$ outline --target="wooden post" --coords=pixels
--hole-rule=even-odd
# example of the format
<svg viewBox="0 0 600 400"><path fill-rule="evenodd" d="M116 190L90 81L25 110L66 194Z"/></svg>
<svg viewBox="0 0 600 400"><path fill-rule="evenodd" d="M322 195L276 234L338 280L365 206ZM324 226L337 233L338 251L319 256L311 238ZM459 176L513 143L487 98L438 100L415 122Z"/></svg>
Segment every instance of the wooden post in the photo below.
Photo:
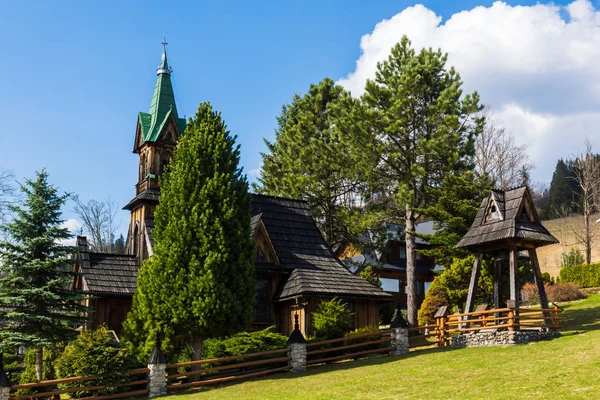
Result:
<svg viewBox="0 0 600 400"><path fill-rule="evenodd" d="M514 247L510 249L509 256L510 283L510 294L511 296L510 300L514 302L514 314L515 324L519 323L518 315L519 313L519 292L518 265L518 250Z"/></svg>
<svg viewBox="0 0 600 400"><path fill-rule="evenodd" d="M494 308L496 309L500 309L501 307L500 280L501 282L501 262L499 261L495 261L494 264L494 286L493 290L494 290L493 294L494 298Z"/></svg>
<svg viewBox="0 0 600 400"><path fill-rule="evenodd" d="M552 329L554 330L558 330L557 326L558 327L560 323L560 316L559 318L560 307L556 304L554 304L553 306L554 312L553 326L554 324L555 328Z"/></svg>
<svg viewBox="0 0 600 400"><path fill-rule="evenodd" d="M531 248L528 252L538 290L541 308L544 309L548 309L549 307L546 293L544 283L542 277L536 250ZM550 317L550 314L546 312L543 312L544 317ZM545 320L545 325L550 325L551 321L549 320Z"/></svg>
<svg viewBox="0 0 600 400"><path fill-rule="evenodd" d="M483 254L481 253L477 253L474 261L473 268L470 281L468 294L467 301L465 307L465 313L469 313L473 310L475 298L475 294L481 270L481 265Z"/></svg>
<svg viewBox="0 0 600 400"><path fill-rule="evenodd" d="M447 310L447 306L440 306L433 317L436 319L438 347L446 346L447 342L446 334L447 320L448 311Z"/></svg>
<svg viewBox="0 0 600 400"><path fill-rule="evenodd" d="M514 302L510 299L507 303L507 307L509 308L508 315L508 331L512 332L515 331L515 313Z"/></svg>

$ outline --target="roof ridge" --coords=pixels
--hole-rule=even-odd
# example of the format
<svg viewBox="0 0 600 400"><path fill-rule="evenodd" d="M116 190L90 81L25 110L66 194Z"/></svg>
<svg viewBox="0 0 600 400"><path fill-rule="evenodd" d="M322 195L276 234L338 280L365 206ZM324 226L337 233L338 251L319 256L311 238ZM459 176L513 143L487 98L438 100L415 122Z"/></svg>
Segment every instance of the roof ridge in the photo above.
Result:
<svg viewBox="0 0 600 400"><path fill-rule="evenodd" d="M281 200L285 200L290 201L302 203L308 205L308 201L300 199L295 199L287 197L278 196L268 195L257 193L249 193L253 196L269 198Z"/></svg>

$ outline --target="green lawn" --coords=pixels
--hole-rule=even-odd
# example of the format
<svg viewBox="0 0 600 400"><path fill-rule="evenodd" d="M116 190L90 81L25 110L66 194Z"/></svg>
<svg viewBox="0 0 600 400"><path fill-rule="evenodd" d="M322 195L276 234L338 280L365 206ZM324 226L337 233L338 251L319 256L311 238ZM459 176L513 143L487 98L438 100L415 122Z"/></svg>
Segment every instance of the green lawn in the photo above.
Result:
<svg viewBox="0 0 600 400"><path fill-rule="evenodd" d="M564 323L563 337L550 341L510 347L459 349L428 349L411 351L409 355L397 357L385 357L311 368L305 373L285 373L266 378L170 396L167 399L197 400L206 399L280 399L290 400L323 399L518 399L526 398L577 399L600 399L600 293L585 300L564 305L565 311L562 315Z"/></svg>

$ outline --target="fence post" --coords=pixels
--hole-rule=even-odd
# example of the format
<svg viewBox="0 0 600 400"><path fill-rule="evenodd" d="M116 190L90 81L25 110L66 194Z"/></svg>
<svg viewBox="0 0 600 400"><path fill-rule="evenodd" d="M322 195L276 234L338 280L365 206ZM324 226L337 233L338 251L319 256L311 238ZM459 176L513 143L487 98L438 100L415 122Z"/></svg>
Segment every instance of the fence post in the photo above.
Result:
<svg viewBox="0 0 600 400"><path fill-rule="evenodd" d="M408 325L401 315L400 309L396 309L396 318L392 321L390 326L393 330L391 333L392 340L391 341L391 345L395 348L391 351L391 355L397 356L398 355L407 354L409 351L409 344Z"/></svg>
<svg viewBox="0 0 600 400"><path fill-rule="evenodd" d="M515 323L516 316L515 307L515 301L513 300L508 300L507 303L507 308L509 308L508 315L507 315L509 319L508 322L508 331L513 332L516 330Z"/></svg>
<svg viewBox="0 0 600 400"><path fill-rule="evenodd" d="M287 342L288 351L288 355L291 359L289 363L291 367L293 372L298 372L306 370L307 362L307 348L306 341L299 329L298 315L297 312L294 316L295 321L294 325L294 329Z"/></svg>
<svg viewBox="0 0 600 400"><path fill-rule="evenodd" d="M147 362L149 371L148 376L149 381L148 386L148 397L151 398L167 394L166 359L160 349L160 341L157 339L154 351L153 352Z"/></svg>
<svg viewBox="0 0 600 400"><path fill-rule="evenodd" d="M436 320L437 330L437 338L439 347L445 346L447 345L446 332L446 326L448 311L448 307L446 306L439 307L434 316Z"/></svg>
<svg viewBox="0 0 600 400"><path fill-rule="evenodd" d="M555 331L559 330L558 329L558 326L560 326L560 318L559 313L562 309L558 304L554 303L553 302L553 307L554 311L553 314L554 314L552 322L553 322L554 328L551 329Z"/></svg>

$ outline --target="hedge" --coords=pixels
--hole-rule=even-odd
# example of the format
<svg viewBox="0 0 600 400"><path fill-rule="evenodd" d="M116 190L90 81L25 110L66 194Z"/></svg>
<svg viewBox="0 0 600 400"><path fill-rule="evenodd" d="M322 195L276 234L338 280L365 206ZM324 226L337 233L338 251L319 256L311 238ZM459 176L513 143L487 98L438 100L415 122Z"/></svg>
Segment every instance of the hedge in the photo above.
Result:
<svg viewBox="0 0 600 400"><path fill-rule="evenodd" d="M560 282L570 282L578 284L581 288L600 287L600 263L596 263L596 264L569 266L563 267L560 272Z"/></svg>

